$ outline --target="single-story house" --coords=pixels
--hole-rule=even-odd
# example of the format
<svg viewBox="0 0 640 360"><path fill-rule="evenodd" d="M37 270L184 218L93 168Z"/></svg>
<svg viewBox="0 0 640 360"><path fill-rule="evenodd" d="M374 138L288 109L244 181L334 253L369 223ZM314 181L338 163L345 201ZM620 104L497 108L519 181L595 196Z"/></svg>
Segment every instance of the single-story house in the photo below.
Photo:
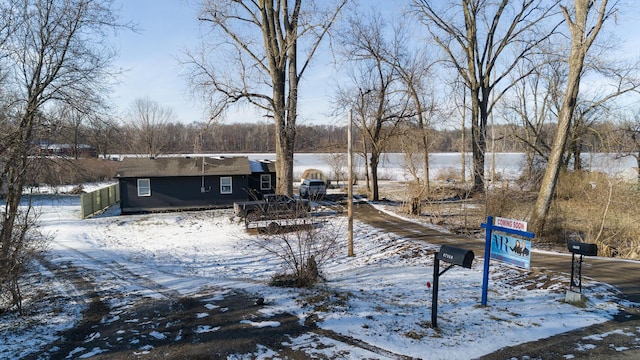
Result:
<svg viewBox="0 0 640 360"><path fill-rule="evenodd" d="M119 183L121 211L123 214L141 212L212 208L233 206L233 202L261 198L265 194L274 192L276 179L274 162L268 161L260 161L250 160L246 157L221 157L169 157L147 158L125 157L118 169L115 176Z"/></svg>

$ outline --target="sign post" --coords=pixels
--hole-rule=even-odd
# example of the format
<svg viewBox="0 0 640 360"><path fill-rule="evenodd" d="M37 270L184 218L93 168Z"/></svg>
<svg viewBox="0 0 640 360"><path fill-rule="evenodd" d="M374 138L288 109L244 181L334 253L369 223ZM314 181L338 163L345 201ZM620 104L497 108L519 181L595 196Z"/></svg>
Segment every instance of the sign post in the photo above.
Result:
<svg viewBox="0 0 640 360"><path fill-rule="evenodd" d="M500 218L496 218L495 225L493 216L488 216L486 223L481 224L482 228L486 229L485 240L484 265L482 295L481 306L487 306L487 300L490 262L491 258L528 269L530 265L530 252L531 246L530 241L515 238L500 234L493 234L494 231L515 235L530 239L535 237L534 233L526 231L527 223L522 221ZM496 249L495 254L492 254L492 248Z"/></svg>

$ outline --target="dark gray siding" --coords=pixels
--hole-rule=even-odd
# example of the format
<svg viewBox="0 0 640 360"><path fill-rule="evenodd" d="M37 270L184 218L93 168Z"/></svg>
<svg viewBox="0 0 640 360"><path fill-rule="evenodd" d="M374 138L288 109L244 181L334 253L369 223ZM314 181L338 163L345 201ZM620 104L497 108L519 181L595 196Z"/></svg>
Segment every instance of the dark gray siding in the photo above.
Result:
<svg viewBox="0 0 640 360"><path fill-rule="evenodd" d="M220 194L220 176L204 176L204 183L205 192L201 192L202 184L202 177L198 176L188 177L149 177L151 186L151 196L137 196L137 178L120 178L121 208L122 214L139 212L207 208L232 206L233 202L247 200L248 176L244 175L231 176L233 184L232 194Z"/></svg>
<svg viewBox="0 0 640 360"><path fill-rule="evenodd" d="M249 195L250 199L262 199L264 194L274 194L275 192L276 178L275 173L252 173L249 177L248 181ZM269 174L271 178L271 188L267 190L261 190L261 176Z"/></svg>

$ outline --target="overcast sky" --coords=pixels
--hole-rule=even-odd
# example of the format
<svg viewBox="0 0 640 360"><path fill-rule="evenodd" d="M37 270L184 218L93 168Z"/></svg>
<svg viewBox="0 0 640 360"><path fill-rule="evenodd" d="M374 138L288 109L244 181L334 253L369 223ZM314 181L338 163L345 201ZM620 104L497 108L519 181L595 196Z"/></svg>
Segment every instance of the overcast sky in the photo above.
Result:
<svg viewBox="0 0 640 360"><path fill-rule="evenodd" d="M179 122L188 123L205 120L206 116L204 107L192 100L188 94L185 78L180 76L184 70L178 63L177 59L184 49L194 49L198 43L199 25L194 1L176 0L116 0L122 7L122 17L124 21L131 21L138 25L140 32L122 32L113 40L120 53L115 65L126 70L113 92L112 100L120 111L124 112L131 102L137 98L146 97L172 108ZM306 71L301 88L301 97L299 105L301 115L299 123L334 123L335 120L325 116L328 111L327 94L330 89L331 71L327 65L324 69L321 61L317 61L315 67ZM634 8L617 17L620 33L627 37L626 48L636 56L640 55L640 20L638 20L638 7L636 1L630 1ZM250 108L229 113L227 122L248 122L265 121L263 115ZM401 0L384 0L395 3Z"/></svg>

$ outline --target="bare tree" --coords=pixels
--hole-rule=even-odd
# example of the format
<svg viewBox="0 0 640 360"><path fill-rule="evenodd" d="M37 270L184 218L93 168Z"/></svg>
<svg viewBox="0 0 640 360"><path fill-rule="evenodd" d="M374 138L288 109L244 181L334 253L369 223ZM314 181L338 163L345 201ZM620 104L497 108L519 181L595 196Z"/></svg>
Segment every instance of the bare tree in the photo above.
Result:
<svg viewBox="0 0 640 360"><path fill-rule="evenodd" d="M638 62L632 63L613 61L608 61L604 58L604 54L599 54L598 58L587 63L591 72L601 75L599 79L600 84L596 90L590 89L578 96L572 119L571 129L568 144L570 155L567 160L573 159L574 170L583 170L581 156L589 134L596 134L596 138L600 137L595 128L595 124L606 118L606 114L612 112L616 106L616 102L626 94L637 91L640 86L640 79L638 75L640 67ZM583 79L588 72L584 71Z"/></svg>
<svg viewBox="0 0 640 360"><path fill-rule="evenodd" d="M157 102L148 98L138 98L130 105L127 117L127 121L129 132L127 137L130 151L140 155L144 155L150 157L155 157L165 152L171 135L168 131L168 126L175 117L171 108L163 106Z"/></svg>
<svg viewBox="0 0 640 360"><path fill-rule="evenodd" d="M341 47L341 55L350 73L349 77L352 84L338 88L335 102L338 109L351 108L355 110L355 118L360 124L360 130L363 134L364 156L369 152L369 164L371 180L372 199L376 202L379 198L378 175L378 166L389 139L392 138L399 123L414 116L415 112L399 72L396 59L399 59L400 46L405 40L403 31L399 26L391 30L391 39L386 38L385 32L389 27L379 12L372 10L369 16L356 13L350 21L350 27L341 33L340 39Z"/></svg>
<svg viewBox="0 0 640 360"><path fill-rule="evenodd" d="M445 6L438 8L434 7L432 0L413 0L415 13L426 26L433 39L442 49L448 62L464 82L471 95L471 127L473 163L474 191L484 191L484 177L487 123L490 114L497 101L516 83L518 79L508 83L508 76L519 63L527 61L528 57L536 50L538 45L549 37L554 31L541 31L541 25L544 20L551 16L555 7L560 1L524 0L516 2L505 0L495 2L476 0L461 0L461 4L456 5L451 2Z"/></svg>
<svg viewBox="0 0 640 360"><path fill-rule="evenodd" d="M636 112L622 121L621 126L621 136L616 136L618 152L621 156L632 156L636 161L636 165L638 188L640 190L640 111L636 111Z"/></svg>
<svg viewBox="0 0 640 360"><path fill-rule="evenodd" d="M527 161L525 174L527 179L534 179L538 187L540 179L532 173L535 163L538 170L544 168L549 157L552 140L549 136L555 126L556 119L562 106L562 93L566 85L569 67L566 61L560 54L569 53L569 47L555 43L542 45L541 52L531 59L541 65L532 71L527 67L517 66L515 77L524 72L531 73L528 77L522 79L507 96L502 114L514 124L523 126L525 130L522 134L514 129L510 136L519 140L525 147ZM581 154L589 141L592 149L597 145L592 142L600 136L604 139L604 134L597 134L595 125L602 121L615 106L617 100L630 92L635 91L639 83L636 75L638 71L637 63L622 62L612 59L609 55L615 48L615 42L607 41L606 44L598 44L597 53L593 52L586 58L582 78L593 78L598 86L592 87L578 97L569 133L570 137L567 148L568 152L561 162L566 169L572 161L574 170L582 170Z"/></svg>
<svg viewBox="0 0 640 360"><path fill-rule="evenodd" d="M457 149L461 154L461 166L460 179L462 183L466 183L466 177L467 163L466 159L467 153L467 129L466 127L468 110L467 91L464 84L458 76L450 85L451 100L454 106L450 111L450 115L459 114L459 119L454 118L454 122L459 121L453 128L458 128L460 129L460 134L459 145ZM457 124L461 125L458 127Z"/></svg>
<svg viewBox="0 0 640 360"><path fill-rule="evenodd" d="M434 64L429 58L426 49L422 51L413 51L410 49L406 48L398 52L398 57L393 60L401 79L404 83L405 89L415 111L415 121L417 128L418 137L416 143L419 144L418 149L422 158L421 164L423 177L421 191L423 195L427 195L430 191L429 166L430 140L432 121L437 111L435 95L432 87L428 85L432 78L431 69ZM409 42L400 42L401 46ZM412 147L408 146L404 149L409 149ZM409 159L414 157L410 154Z"/></svg>
<svg viewBox="0 0 640 360"><path fill-rule="evenodd" d="M541 233L544 228L545 223L562 164L562 157L565 152L571 123L576 106L586 56L606 20L613 14L615 7L608 6L608 0L595 1L591 0L575 0L573 10L561 5L562 12L569 29L571 37L571 49L567 60L569 68L568 77L564 98L558 116L558 126L554 138L547 166L536 202L529 217L532 232Z"/></svg>
<svg viewBox="0 0 640 360"><path fill-rule="evenodd" d="M354 128L353 138L358 137L360 144L360 150L357 154L361 157L364 171L364 176L367 192L371 192L371 179L369 167L369 155L371 151L371 143L369 137L369 132L365 131L366 123L364 119L367 119L372 103L370 96L371 90L364 91L355 85L358 81L354 74L350 74L352 85L348 86L341 84L337 85L334 91L333 107L335 115L341 114L346 107L352 110L352 121ZM354 96L355 92L359 95Z"/></svg>
<svg viewBox="0 0 640 360"><path fill-rule="evenodd" d="M203 23L211 25L215 34L199 54L187 53L185 63L193 68L190 78L193 87L210 94L211 104L223 104L220 108L239 102L246 102L262 110L275 121L276 172L277 176L276 193L293 195L293 157L295 145L299 84L320 44L347 0L337 0L337 4L323 2L324 8L312 1L294 0L265 1L211 0L204 1L200 18Z"/></svg>
<svg viewBox="0 0 640 360"><path fill-rule="evenodd" d="M2 96L8 106L5 110L8 126L4 128L0 150L2 187L5 200L1 213L0 246L0 293L11 294L10 305L19 307L21 300L18 281L28 257L29 244L33 241L31 230L33 225L29 211L20 206L29 168L34 166L33 141L40 127L44 112L49 104L58 103L77 104L79 99L87 102L87 97L98 98L103 95L110 75L107 71L114 55L113 51L105 45L106 29L118 27L111 1L97 0L12 0L1 3L2 13L12 15L6 18L1 21L11 21L4 46L0 47L3 54L1 63L8 71Z"/></svg>
<svg viewBox="0 0 640 360"><path fill-rule="evenodd" d="M573 171L583 171L582 153L590 138L594 138L589 134L594 134L598 137L595 133L595 125L600 119L605 118L608 110L604 105L596 105L595 103L587 102L579 96L574 112L567 146L568 152L562 167L569 168L569 164L573 159Z"/></svg>
<svg viewBox="0 0 640 360"><path fill-rule="evenodd" d="M336 187L340 185L340 181L348 179L347 178L348 173L347 169L348 161L347 157L345 153L329 153L324 156L324 160L330 168L333 176L332 180L335 180Z"/></svg>
<svg viewBox="0 0 640 360"><path fill-rule="evenodd" d="M60 104L55 110L54 114L57 127L60 134L59 142L63 142L71 146L70 150L71 154L70 155L76 159L79 157L81 150L80 148L84 139L85 124L88 120L89 115L81 109L77 107L72 107L66 104Z"/></svg>
<svg viewBox="0 0 640 360"><path fill-rule="evenodd" d="M17 6L13 1L5 1L0 4L0 85L2 85L6 79L7 72L8 70L6 65L5 67L4 59L10 55L7 44L19 25ZM6 96L3 86L0 89L0 97L5 98Z"/></svg>
<svg viewBox="0 0 640 360"><path fill-rule="evenodd" d="M558 92L563 84L566 76L565 68L561 62L548 59L543 54L538 62L544 65L537 68L527 77L523 78L514 85L513 90L506 98L503 104L502 115L509 122L513 128L509 135L525 147L525 169L523 178L533 186L537 186L540 179L537 170L543 167L538 165L546 162L550 151L551 140L549 134L553 119L557 114ZM531 70L519 66L516 72L528 72Z"/></svg>
<svg viewBox="0 0 640 360"><path fill-rule="evenodd" d="M120 130L116 120L109 115L105 114L93 114L89 119L87 131L87 135L88 143L94 147L98 155L102 155L103 158L106 159L111 150L118 147L125 148L124 144L120 144Z"/></svg>

